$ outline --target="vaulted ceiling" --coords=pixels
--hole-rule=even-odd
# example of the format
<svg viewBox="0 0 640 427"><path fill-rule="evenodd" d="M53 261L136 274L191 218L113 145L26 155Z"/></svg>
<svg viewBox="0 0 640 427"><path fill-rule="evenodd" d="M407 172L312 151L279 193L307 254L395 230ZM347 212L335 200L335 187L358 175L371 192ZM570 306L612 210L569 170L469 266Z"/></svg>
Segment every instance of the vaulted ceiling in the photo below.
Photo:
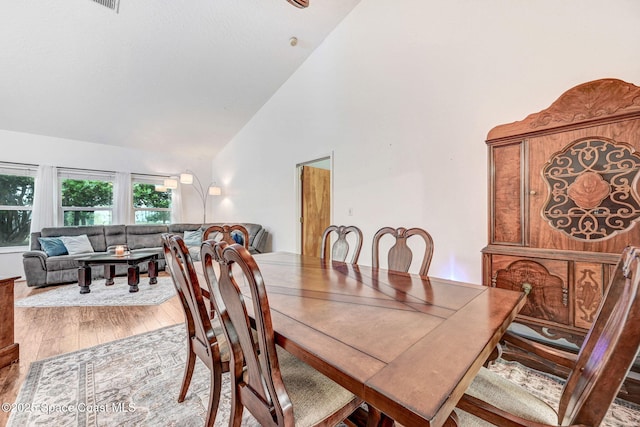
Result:
<svg viewBox="0 0 640 427"><path fill-rule="evenodd" d="M99 143L148 149L176 150L188 155L213 156L233 137L292 74L360 0L315 0L301 10L284 0L120 0L118 12L91 0L21 0L0 2L0 129Z"/></svg>

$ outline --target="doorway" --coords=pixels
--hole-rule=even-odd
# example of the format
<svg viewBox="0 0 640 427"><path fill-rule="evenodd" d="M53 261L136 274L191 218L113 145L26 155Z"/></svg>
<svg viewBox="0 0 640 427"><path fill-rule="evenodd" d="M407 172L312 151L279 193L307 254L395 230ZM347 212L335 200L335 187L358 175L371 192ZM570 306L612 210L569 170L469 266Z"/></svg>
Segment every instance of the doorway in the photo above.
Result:
<svg viewBox="0 0 640 427"><path fill-rule="evenodd" d="M300 196L299 210L300 214L301 255L319 256L323 232L331 224L331 158L327 157L298 165Z"/></svg>

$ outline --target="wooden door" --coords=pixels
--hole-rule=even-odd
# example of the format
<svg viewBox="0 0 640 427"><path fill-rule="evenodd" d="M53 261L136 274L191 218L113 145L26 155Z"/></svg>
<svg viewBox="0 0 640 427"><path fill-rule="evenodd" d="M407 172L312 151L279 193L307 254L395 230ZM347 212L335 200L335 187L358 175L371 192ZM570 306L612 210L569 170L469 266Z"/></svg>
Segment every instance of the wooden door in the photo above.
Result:
<svg viewBox="0 0 640 427"><path fill-rule="evenodd" d="M301 175L301 198L302 204L301 208L302 250L302 255L319 256L323 231L330 225L330 171L326 169L322 169L303 165Z"/></svg>

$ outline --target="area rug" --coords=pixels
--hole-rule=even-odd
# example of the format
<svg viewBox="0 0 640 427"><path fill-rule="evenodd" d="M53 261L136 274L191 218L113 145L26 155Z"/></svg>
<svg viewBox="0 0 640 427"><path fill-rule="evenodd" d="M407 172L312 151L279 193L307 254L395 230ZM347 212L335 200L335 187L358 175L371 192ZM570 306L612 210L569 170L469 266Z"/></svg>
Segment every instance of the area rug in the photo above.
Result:
<svg viewBox="0 0 640 427"><path fill-rule="evenodd" d="M555 376L530 369L516 362L512 362L499 359L488 368L503 377L512 381L518 384L556 409L563 389L564 380ZM640 406L620 399L615 399L606 416L601 425L604 427L623 427L640 426Z"/></svg>
<svg viewBox="0 0 640 427"><path fill-rule="evenodd" d="M204 426L205 408L208 403L210 376L208 368L198 359L190 387L184 402L178 404L177 399L182 380L186 354L184 325L180 324L32 363L8 421L9 427L40 426L139 426ZM223 385L219 414L216 420L216 426L228 426L228 417L230 405L230 386L229 377L227 373L223 377ZM242 425L256 427L260 425L246 413Z"/></svg>
<svg viewBox="0 0 640 427"><path fill-rule="evenodd" d="M153 305L161 304L176 294L174 285L170 276L164 276L158 277L158 283L154 285L149 285L147 276L141 276L138 292L130 293L126 277L116 277L112 286L105 286L104 279L95 279L90 286L90 294L80 294L78 284L62 285L53 287L49 290L15 301L15 307L51 307L74 306L120 306Z"/></svg>
<svg viewBox="0 0 640 427"><path fill-rule="evenodd" d="M185 331L183 325L175 325L158 330L32 363L15 403L8 422L9 427L52 425L59 426L203 426L209 392L209 370L198 360L190 387L184 403L177 403L177 395L181 384L185 360ZM562 386L559 379L539 374L515 363L498 361L491 369L548 400L555 406ZM613 427L640 425L640 407L617 400L612 407L603 425ZM220 405L215 426L227 426L230 406L230 383L228 374L224 374ZM258 427L257 421L245 410L242 425L249 427Z"/></svg>

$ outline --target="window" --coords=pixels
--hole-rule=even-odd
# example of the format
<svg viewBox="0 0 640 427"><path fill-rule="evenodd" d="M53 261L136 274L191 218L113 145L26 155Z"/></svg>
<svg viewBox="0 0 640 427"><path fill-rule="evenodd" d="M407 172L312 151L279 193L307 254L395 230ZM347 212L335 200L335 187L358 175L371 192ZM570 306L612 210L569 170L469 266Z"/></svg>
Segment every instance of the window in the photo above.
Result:
<svg viewBox="0 0 640 427"><path fill-rule="evenodd" d="M106 225L112 223L113 213L113 174L97 172L61 169L59 173L61 210L64 226L97 225Z"/></svg>
<svg viewBox="0 0 640 427"><path fill-rule="evenodd" d="M35 166L23 165L0 164L0 247L6 247L27 246L29 241L31 221L31 216L34 192L34 179L36 172Z"/></svg>
<svg viewBox="0 0 640 427"><path fill-rule="evenodd" d="M164 188L163 191L157 191L155 186L162 186L163 180L161 177L154 177L138 175L133 175L132 180L134 219L134 224L167 224L171 222L171 190Z"/></svg>

